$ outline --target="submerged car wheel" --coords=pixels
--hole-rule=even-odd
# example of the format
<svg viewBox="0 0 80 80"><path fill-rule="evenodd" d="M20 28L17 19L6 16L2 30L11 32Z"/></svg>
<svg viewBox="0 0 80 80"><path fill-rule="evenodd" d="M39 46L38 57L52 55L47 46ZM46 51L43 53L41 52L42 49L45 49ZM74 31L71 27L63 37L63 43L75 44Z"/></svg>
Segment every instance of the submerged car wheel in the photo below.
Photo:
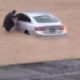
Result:
<svg viewBox="0 0 80 80"><path fill-rule="evenodd" d="M29 31L27 30L25 30L24 33L28 35L30 35Z"/></svg>

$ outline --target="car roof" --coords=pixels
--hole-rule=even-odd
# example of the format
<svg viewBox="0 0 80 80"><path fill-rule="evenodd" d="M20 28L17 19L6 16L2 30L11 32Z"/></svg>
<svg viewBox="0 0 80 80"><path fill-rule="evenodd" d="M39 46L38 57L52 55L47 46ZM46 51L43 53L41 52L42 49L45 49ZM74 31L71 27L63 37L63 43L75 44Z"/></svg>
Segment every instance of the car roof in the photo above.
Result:
<svg viewBox="0 0 80 80"><path fill-rule="evenodd" d="M44 15L52 15L50 13L46 12L21 12L24 14L32 17Z"/></svg>

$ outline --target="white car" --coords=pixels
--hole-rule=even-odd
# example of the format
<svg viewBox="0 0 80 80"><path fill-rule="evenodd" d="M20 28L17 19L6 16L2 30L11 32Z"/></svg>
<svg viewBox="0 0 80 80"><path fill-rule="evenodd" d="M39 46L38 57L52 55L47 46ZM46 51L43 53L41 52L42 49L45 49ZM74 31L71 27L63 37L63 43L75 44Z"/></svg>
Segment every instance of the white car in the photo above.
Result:
<svg viewBox="0 0 80 80"><path fill-rule="evenodd" d="M23 13L18 13L17 15L18 21L17 19L16 26L17 30L21 31L27 34L36 35L52 36L57 36L66 34L67 32L66 28L57 17L52 15L52 14L44 12L21 12Z"/></svg>

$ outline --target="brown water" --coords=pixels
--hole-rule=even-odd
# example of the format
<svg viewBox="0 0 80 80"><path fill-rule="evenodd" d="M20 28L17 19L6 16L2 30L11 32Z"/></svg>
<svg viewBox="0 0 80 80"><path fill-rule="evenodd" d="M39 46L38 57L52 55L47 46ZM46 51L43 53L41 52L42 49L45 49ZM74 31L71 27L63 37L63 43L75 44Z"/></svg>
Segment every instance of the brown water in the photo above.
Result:
<svg viewBox="0 0 80 80"><path fill-rule="evenodd" d="M80 36L79 38L80 32L80 0L0 0L0 65L12 64L21 63L25 63L41 61L52 60L57 60L71 58L80 58ZM37 11L35 10L42 11L47 11L53 14L54 14L60 18L63 23L67 28L68 30L68 34L67 36L50 38L38 38L30 36L24 35L23 33L17 32L13 32L7 33L2 27L2 23L5 16L5 14L12 10L15 9L18 11L16 12L29 11Z"/></svg>

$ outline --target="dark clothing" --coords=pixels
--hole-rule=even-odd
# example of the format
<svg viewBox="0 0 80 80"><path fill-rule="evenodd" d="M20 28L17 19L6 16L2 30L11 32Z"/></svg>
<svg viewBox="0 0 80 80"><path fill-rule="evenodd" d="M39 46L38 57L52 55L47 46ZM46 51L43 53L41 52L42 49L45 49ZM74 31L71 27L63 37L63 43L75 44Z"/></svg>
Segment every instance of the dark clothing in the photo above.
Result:
<svg viewBox="0 0 80 80"><path fill-rule="evenodd" d="M14 16L14 14L12 13L8 13L5 18L3 23L3 27L7 30L5 31L10 31L11 29L14 25L14 21L12 20Z"/></svg>

